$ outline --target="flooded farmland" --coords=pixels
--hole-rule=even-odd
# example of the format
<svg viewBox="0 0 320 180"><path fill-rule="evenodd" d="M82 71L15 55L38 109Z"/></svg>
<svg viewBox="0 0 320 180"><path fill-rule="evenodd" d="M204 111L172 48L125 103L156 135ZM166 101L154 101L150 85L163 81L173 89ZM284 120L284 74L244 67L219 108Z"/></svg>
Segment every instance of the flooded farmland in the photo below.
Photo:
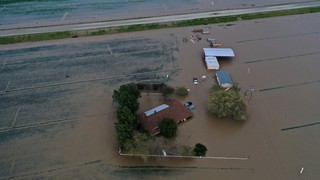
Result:
<svg viewBox="0 0 320 180"><path fill-rule="evenodd" d="M318 179L320 175L318 171L320 143L318 139L319 117L319 62L320 52L317 45L320 33L320 13L301 15L246 21L240 21L230 24L207 25L211 28L211 35L203 35L203 40L195 43L183 42L183 38L195 35L191 32L195 27L175 28L104 36L0 46L0 94L0 179L13 178L24 179L43 178L66 179L76 178L109 179L237 179ZM114 89L127 82L166 82L173 86L185 86L190 88L190 94L185 98L179 98L180 102L191 101L197 106L193 111L194 116L188 121L179 125L176 140L177 144L190 144L203 143L208 148L207 157L223 157L246 158L248 160L208 159L178 159L162 158L150 159L146 162L140 159L119 156L114 128L112 93ZM223 69L227 69L236 83L240 86L243 92L250 87L254 89L251 103L246 99L250 118L245 122L238 122L226 119L218 119L207 111L206 105L210 87L216 82L212 79L214 72L205 70L202 47L209 47L206 37L214 37L225 47L233 48L236 57L229 61L220 60ZM197 86L193 86L192 77L208 76ZM159 99L159 96L151 95L147 98ZM299 174L303 166L305 171Z"/></svg>

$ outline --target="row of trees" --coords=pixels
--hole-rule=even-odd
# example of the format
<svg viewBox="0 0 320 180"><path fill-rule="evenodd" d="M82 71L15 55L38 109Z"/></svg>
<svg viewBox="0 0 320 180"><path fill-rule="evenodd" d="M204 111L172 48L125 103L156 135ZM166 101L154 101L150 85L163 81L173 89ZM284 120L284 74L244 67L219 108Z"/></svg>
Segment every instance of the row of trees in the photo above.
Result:
<svg viewBox="0 0 320 180"><path fill-rule="evenodd" d="M118 107L116 112L118 121L118 123L116 123L116 131L119 143L121 148L124 148L125 144L130 143L131 143L134 135L134 130L136 129L137 125L137 116L136 114L139 108L139 105L138 98L142 97L136 86L130 84L128 85L121 85L119 89L120 90L114 90L113 96L112 97L114 102L118 103Z"/></svg>
<svg viewBox="0 0 320 180"><path fill-rule="evenodd" d="M174 92L179 96L183 97L187 95L189 94L187 93L189 93L187 88L182 86L180 87L172 88L174 87L166 86L162 91L163 95L166 96L173 94Z"/></svg>

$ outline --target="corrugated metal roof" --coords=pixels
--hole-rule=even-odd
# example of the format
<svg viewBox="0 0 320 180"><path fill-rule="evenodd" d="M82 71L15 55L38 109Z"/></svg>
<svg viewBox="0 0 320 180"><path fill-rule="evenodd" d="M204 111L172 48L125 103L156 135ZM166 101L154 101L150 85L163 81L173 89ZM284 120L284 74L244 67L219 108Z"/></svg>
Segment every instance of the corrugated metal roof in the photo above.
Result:
<svg viewBox="0 0 320 180"><path fill-rule="evenodd" d="M226 70L220 70L216 72L217 79L220 86L225 87L231 87L233 83L229 74Z"/></svg>
<svg viewBox="0 0 320 180"><path fill-rule="evenodd" d="M235 56L233 50L230 48L203 48L205 56L209 56L222 57L233 57Z"/></svg>
<svg viewBox="0 0 320 180"><path fill-rule="evenodd" d="M208 56L210 57L205 57L205 61L207 66L207 69L211 69L218 70L220 66L219 67L219 63L216 57L212 56Z"/></svg>
<svg viewBox="0 0 320 180"><path fill-rule="evenodd" d="M148 116L152 115L157 112L159 112L169 107L169 105L163 104L161 105L156 107L144 112L146 116Z"/></svg>

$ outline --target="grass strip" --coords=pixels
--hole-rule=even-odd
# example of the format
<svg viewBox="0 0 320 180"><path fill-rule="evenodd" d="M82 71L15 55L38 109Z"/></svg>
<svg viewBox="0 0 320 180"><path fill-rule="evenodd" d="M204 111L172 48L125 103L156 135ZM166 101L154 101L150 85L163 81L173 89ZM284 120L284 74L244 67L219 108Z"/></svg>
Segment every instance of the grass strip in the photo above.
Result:
<svg viewBox="0 0 320 180"><path fill-rule="evenodd" d="M197 19L181 21L177 22L165 23L143 24L139 25L133 25L116 27L96 29L89 30L73 31L46 33L37 34L23 35L4 37L0 37L0 44L9 44L25 42L30 42L46 40L50 40L68 38L75 38L85 36L93 36L109 34L128 32L140 31L158 29L174 27L181 27L203 25L232 22L236 21L240 18L243 20L248 20L266 18L282 16L302 14L313 13L320 12L320 7L310 7L308 8L304 8L288 10L284 10L268 12L248 14L236 15L220 17L206 18Z"/></svg>
<svg viewBox="0 0 320 180"><path fill-rule="evenodd" d="M0 44L11 44L25 42L29 42L47 40L60 39L67 38L71 38L75 36L77 32L73 32L67 31L65 32L46 33L35 34L25 35L12 36L6 37L0 37Z"/></svg>

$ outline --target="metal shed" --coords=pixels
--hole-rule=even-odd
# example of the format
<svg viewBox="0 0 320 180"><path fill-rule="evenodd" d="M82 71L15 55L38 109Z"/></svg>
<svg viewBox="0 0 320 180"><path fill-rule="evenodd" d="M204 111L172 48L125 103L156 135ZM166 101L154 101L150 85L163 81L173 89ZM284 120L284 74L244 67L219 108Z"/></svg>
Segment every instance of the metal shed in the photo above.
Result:
<svg viewBox="0 0 320 180"><path fill-rule="evenodd" d="M224 88L228 88L232 87L233 83L231 78L229 74L226 70L220 70L216 72L216 74L217 80L219 85Z"/></svg>
<svg viewBox="0 0 320 180"><path fill-rule="evenodd" d="M230 48L203 48L205 56L205 57L209 56L220 57L233 57L235 56L233 50Z"/></svg>
<svg viewBox="0 0 320 180"><path fill-rule="evenodd" d="M217 70L221 67L220 66L216 57L212 56L213 57L205 57L205 59L206 65L208 70L213 70L211 69L216 70Z"/></svg>

